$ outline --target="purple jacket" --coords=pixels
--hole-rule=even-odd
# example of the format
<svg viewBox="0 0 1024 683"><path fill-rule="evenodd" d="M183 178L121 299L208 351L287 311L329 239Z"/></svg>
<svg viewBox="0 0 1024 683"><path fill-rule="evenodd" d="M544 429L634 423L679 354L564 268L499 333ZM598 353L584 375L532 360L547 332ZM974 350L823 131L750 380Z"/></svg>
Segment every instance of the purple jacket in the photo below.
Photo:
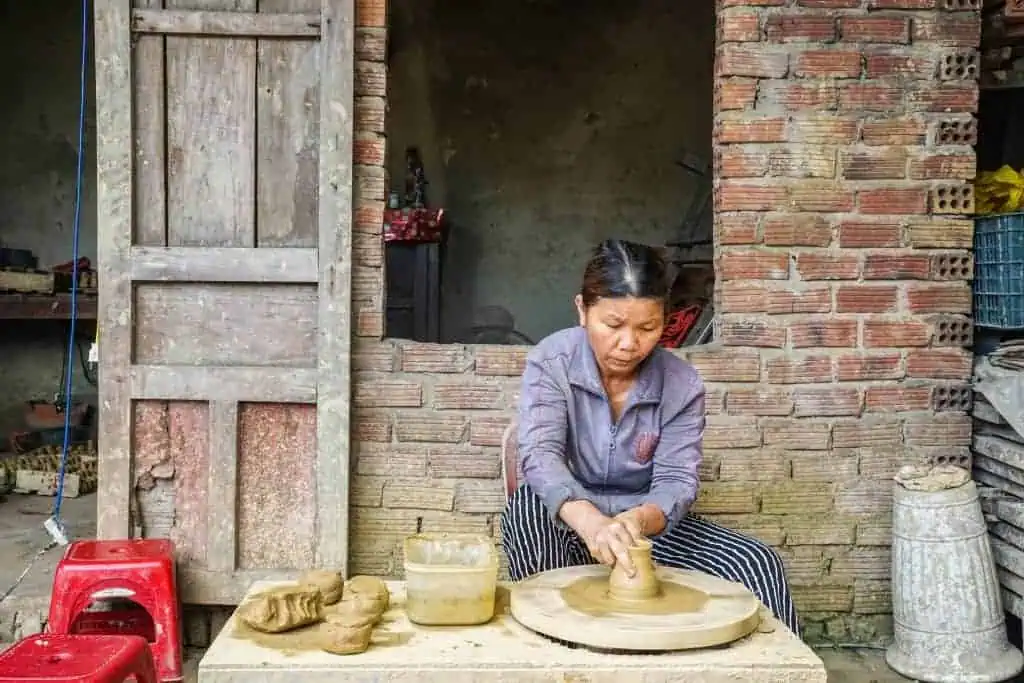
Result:
<svg viewBox="0 0 1024 683"><path fill-rule="evenodd" d="M576 327L554 333L540 342L529 354L523 377L519 411L519 451L524 478L531 489L541 497L556 523L558 509L569 500L588 499L606 515L613 516L644 503L656 504L667 517L666 532L680 521L696 498L699 483L697 470L702 458L702 438L704 427L704 385L695 368L659 346L643 364L618 423L612 421L610 407L584 327Z"/></svg>

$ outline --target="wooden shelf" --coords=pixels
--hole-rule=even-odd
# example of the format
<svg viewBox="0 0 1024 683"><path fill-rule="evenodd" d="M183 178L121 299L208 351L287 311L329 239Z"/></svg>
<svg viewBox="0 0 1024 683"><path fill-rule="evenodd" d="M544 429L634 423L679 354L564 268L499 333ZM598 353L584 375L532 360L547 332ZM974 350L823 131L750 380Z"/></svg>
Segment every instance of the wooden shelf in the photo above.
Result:
<svg viewBox="0 0 1024 683"><path fill-rule="evenodd" d="M44 295L34 294L0 294L0 319L15 320L31 320L35 319L56 320L66 320L70 318L71 306L71 294ZM78 319L95 320L97 316L97 295L78 294Z"/></svg>

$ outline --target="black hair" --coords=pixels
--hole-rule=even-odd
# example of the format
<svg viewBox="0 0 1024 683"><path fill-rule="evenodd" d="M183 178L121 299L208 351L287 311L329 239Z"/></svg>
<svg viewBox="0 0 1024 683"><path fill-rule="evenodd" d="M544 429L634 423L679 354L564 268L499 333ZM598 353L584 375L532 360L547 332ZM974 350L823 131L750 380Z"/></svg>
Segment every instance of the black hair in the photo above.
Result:
<svg viewBox="0 0 1024 683"><path fill-rule="evenodd" d="M660 248L624 240L608 239L598 244L586 266L580 293L584 305L589 307L601 298L613 298L630 297L666 300L669 294L668 266Z"/></svg>

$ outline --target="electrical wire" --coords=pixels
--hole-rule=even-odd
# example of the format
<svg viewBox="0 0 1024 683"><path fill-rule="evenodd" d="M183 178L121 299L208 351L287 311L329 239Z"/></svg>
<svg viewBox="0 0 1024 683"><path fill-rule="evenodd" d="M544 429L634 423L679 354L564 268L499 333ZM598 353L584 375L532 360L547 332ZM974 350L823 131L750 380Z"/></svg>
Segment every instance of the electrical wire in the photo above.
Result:
<svg viewBox="0 0 1024 683"><path fill-rule="evenodd" d="M57 524L61 523L60 513L63 500L65 478L70 447L72 398L74 361L76 349L76 331L78 316L79 262L82 203L82 190L84 175L84 168L87 104L88 64L89 5L88 0L82 0L81 26L80 82L79 97L78 140L73 231L72 262L72 272L67 357L64 390L64 429L62 454L57 481L57 488L52 517Z"/></svg>

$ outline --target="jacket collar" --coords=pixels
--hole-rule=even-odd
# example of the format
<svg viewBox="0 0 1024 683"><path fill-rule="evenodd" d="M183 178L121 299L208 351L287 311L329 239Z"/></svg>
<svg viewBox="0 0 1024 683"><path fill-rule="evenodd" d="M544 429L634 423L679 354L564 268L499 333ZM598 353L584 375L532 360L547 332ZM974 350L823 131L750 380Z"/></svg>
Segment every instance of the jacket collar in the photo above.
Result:
<svg viewBox="0 0 1024 683"><path fill-rule="evenodd" d="M570 362L569 371L569 380L571 384L602 397L606 397L606 392L601 381L599 368L585 331L581 329L582 334L578 336L579 342ZM630 392L630 405L641 403L656 403L661 401L664 381L661 354L666 353L663 349L657 347L638 367L636 381Z"/></svg>

